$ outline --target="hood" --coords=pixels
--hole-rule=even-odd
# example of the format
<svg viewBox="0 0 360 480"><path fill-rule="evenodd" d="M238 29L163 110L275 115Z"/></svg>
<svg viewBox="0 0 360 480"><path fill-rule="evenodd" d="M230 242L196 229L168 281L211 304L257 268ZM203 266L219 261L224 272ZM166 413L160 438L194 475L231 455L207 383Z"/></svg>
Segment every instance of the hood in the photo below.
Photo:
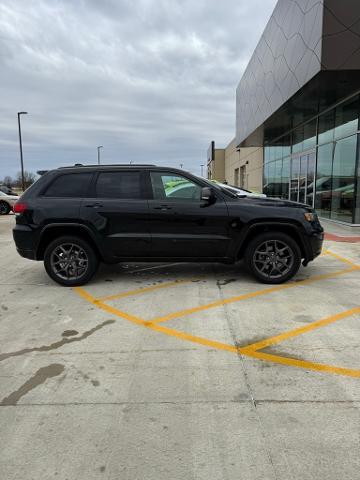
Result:
<svg viewBox="0 0 360 480"><path fill-rule="evenodd" d="M264 197L266 198L256 197L244 197L238 200L244 201L245 199L249 203L259 205L273 207L301 208L308 210L313 210L309 205L288 200L274 198Z"/></svg>

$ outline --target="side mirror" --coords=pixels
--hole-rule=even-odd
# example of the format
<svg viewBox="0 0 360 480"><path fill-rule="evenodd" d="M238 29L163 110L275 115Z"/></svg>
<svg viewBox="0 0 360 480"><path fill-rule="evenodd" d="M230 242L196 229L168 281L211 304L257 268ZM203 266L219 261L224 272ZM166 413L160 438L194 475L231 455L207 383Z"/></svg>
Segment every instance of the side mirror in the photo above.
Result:
<svg viewBox="0 0 360 480"><path fill-rule="evenodd" d="M216 196L213 189L210 187L203 187L201 191L201 200L205 202L208 205L215 203L216 200Z"/></svg>

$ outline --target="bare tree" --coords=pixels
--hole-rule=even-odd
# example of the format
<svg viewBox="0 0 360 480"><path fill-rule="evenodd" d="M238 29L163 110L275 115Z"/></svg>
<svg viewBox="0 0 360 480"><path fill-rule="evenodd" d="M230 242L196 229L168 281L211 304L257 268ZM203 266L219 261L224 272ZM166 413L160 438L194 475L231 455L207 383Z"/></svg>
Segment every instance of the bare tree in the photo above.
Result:
<svg viewBox="0 0 360 480"><path fill-rule="evenodd" d="M36 178L36 175L32 172L26 171L25 169L24 174L24 183L25 189L26 189L35 182ZM16 176L16 185L20 188L22 185L22 179L21 172L18 172Z"/></svg>
<svg viewBox="0 0 360 480"><path fill-rule="evenodd" d="M14 182L14 181L11 176L5 176L2 182L5 185L10 188L11 188Z"/></svg>

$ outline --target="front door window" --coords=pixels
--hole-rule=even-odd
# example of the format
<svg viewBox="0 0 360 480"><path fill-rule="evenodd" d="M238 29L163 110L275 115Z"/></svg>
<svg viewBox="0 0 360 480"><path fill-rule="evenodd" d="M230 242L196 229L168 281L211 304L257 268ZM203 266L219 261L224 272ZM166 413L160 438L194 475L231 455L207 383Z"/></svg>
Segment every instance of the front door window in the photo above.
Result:
<svg viewBox="0 0 360 480"><path fill-rule="evenodd" d="M178 175L174 175L164 174L160 172L151 172L151 181L154 199L157 200L175 201L179 200L184 201L195 201L199 202L201 197L201 187L185 177Z"/></svg>

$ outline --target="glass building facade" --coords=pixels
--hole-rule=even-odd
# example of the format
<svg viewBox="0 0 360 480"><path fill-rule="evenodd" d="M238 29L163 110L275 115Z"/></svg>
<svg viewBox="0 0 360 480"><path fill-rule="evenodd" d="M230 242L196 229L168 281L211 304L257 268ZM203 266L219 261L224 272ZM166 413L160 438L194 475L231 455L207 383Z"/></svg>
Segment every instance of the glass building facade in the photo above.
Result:
<svg viewBox="0 0 360 480"><path fill-rule="evenodd" d="M268 196L282 198L304 203L315 207L320 217L353 224L360 224L359 133L360 96L357 94L296 128L289 133L264 147L264 176L263 181L264 191Z"/></svg>

